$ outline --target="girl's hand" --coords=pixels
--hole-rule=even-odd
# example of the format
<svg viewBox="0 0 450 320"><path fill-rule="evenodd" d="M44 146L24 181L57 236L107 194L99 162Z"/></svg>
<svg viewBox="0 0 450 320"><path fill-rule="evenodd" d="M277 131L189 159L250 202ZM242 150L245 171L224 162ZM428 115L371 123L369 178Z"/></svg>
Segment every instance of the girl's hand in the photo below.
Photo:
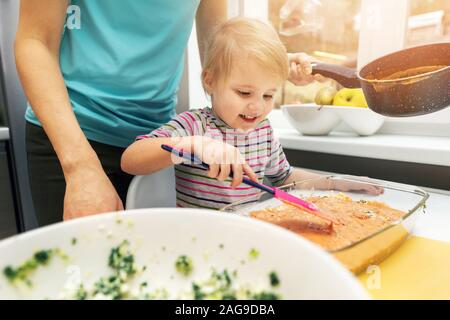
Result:
<svg viewBox="0 0 450 320"><path fill-rule="evenodd" d="M318 74L312 76L312 65L313 59L305 53L301 52L299 53L288 53L289 63L289 76L288 80L296 85L306 85L316 80L322 82L326 81L326 78Z"/></svg>
<svg viewBox="0 0 450 320"><path fill-rule="evenodd" d="M366 193L370 195L379 195L384 193L384 188L377 186L369 184L371 181L369 177L365 177L344 176L352 179L356 179L362 181L360 182L355 181L335 180L333 182L333 186L335 190L344 192L353 191L359 192Z"/></svg>
<svg viewBox="0 0 450 320"><path fill-rule="evenodd" d="M251 180L258 182L258 177L246 162L244 157L237 148L221 141L206 137L195 137L192 150L201 160L209 165L208 176L223 181L232 174L233 177L231 187L235 188L241 184L245 173Z"/></svg>

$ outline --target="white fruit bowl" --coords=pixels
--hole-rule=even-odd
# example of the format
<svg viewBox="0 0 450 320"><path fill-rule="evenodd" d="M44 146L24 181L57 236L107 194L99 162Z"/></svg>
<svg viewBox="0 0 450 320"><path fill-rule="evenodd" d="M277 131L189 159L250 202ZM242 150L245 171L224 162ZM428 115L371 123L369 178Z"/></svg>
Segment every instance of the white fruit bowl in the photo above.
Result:
<svg viewBox="0 0 450 320"><path fill-rule="evenodd" d="M290 123L300 133L306 135L327 135L342 121L346 123L354 132L361 136L366 136L371 135L377 132L384 122L385 117L374 112L367 108L328 105L322 106L314 104L292 104L281 106L283 113Z"/></svg>
<svg viewBox="0 0 450 320"><path fill-rule="evenodd" d="M332 106L325 106L321 107L314 104L293 105L285 105L281 106L282 111L285 116L293 127L300 133L306 135L328 135L331 131L334 128L341 122L340 118L334 111Z"/></svg>
<svg viewBox="0 0 450 320"><path fill-rule="evenodd" d="M385 117L381 115L374 112L368 108L355 107L341 106L333 106L335 112L340 118L343 121L359 135L362 136L367 136L372 135L377 132L384 122Z"/></svg>
<svg viewBox="0 0 450 320"><path fill-rule="evenodd" d="M87 289L101 276L106 277L111 275L111 269L108 265L108 258L112 248L127 239L137 265L146 267L145 271L135 274L133 280L129 285L129 291L133 292L146 280L149 289L165 288L170 298L177 298L180 292L192 290L194 281L198 282L210 275L213 266L218 272L226 268L235 278L233 284L274 291L285 299L368 299L367 293L354 277L332 256L317 246L291 232L276 226L245 217L210 210L171 208L144 209L98 215L56 224L10 238L0 242L0 267L2 271L9 265L16 267L31 257L38 250L58 248L68 256L66 260L54 258L45 266L40 266L29 278L33 287L28 287L19 282L14 285L1 272L0 277L0 299L57 299L62 297L67 298L67 290L81 282ZM185 276L175 270L175 261L181 254L191 258L194 266L192 274ZM277 287L271 287L268 275L272 271L276 272L280 281ZM258 254L249 255L254 249Z"/></svg>

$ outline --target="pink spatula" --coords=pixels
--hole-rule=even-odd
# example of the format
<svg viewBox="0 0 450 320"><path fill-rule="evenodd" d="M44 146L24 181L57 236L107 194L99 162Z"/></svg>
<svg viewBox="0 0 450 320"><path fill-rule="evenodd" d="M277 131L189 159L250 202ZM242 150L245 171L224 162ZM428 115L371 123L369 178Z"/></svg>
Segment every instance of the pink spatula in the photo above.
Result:
<svg viewBox="0 0 450 320"><path fill-rule="evenodd" d="M320 212L318 208L315 204L305 201L290 194L280 189L274 187L270 187L260 183L254 181L244 177L243 179L243 183L254 187L271 194L277 199L283 202L301 209L306 209L308 212L333 223L338 223L334 218L324 213ZM167 145L163 144L161 148L177 156L188 160L196 164L200 164L204 169L209 169L209 165L205 163L198 158L193 154L176 149Z"/></svg>

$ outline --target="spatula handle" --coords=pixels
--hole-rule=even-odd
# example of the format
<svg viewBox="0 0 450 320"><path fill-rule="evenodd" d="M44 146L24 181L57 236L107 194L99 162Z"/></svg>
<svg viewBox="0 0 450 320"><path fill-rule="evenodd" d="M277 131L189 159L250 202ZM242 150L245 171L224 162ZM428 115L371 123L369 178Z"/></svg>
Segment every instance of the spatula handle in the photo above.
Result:
<svg viewBox="0 0 450 320"><path fill-rule="evenodd" d="M201 165L204 169L209 169L209 165L201 160L193 154L185 151L174 148L164 144L163 145L162 143L161 148L177 156L192 162L192 163ZM274 195L275 191L271 188L269 187L244 177L243 179L243 183L254 187ZM233 177L233 173L231 173L230 176Z"/></svg>

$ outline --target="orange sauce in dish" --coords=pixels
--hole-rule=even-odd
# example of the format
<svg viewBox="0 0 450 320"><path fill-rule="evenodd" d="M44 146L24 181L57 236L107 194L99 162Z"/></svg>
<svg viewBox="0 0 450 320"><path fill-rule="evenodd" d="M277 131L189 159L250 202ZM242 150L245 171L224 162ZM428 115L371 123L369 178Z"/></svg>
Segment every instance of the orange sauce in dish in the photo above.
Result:
<svg viewBox="0 0 450 320"><path fill-rule="evenodd" d="M304 210L284 204L278 207L251 212L250 216L257 219L276 224L299 234L327 250L332 251L338 250L353 244L364 239L390 225L402 218L407 213L393 208L381 202L375 201L353 201L350 197L340 194L335 196L321 197L314 196L307 198L306 201L314 203L321 211L336 218L340 222L332 225L327 221L319 218Z"/></svg>

